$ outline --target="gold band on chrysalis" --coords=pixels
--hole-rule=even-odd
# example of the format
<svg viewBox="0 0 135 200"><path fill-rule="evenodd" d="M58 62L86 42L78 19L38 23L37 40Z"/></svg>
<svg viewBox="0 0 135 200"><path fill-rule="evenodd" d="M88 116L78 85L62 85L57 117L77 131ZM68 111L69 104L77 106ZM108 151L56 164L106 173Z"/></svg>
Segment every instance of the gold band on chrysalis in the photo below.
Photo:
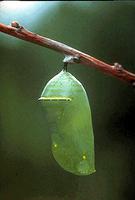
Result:
<svg viewBox="0 0 135 200"><path fill-rule="evenodd" d="M37 100L53 101L71 101L72 99L68 97L41 97Z"/></svg>

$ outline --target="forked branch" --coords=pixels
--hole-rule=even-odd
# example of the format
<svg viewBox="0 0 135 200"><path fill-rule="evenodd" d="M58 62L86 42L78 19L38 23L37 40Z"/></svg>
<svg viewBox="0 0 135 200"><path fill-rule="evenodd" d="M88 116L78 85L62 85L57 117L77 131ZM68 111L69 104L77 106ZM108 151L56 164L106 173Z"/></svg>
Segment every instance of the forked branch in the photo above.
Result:
<svg viewBox="0 0 135 200"><path fill-rule="evenodd" d="M53 50L57 51L65 55L66 56L72 56L73 60L71 61L75 63L79 63L92 67L94 67L100 70L105 73L116 77L121 80L123 80L131 84L135 85L135 74L132 73L124 69L120 64L116 63L114 65L110 65L95 58L89 55L75 49L69 46L57 41L39 35L34 33L27 30L22 26L21 26L16 22L12 22L10 26L0 23L0 31L7 34L23 40L31 42L44 47L49 48Z"/></svg>

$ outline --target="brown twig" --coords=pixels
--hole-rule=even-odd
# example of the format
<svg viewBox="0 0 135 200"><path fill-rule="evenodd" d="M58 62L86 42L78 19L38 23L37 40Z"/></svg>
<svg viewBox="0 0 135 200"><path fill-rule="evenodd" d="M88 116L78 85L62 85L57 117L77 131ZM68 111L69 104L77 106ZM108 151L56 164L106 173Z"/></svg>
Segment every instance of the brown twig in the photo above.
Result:
<svg viewBox="0 0 135 200"><path fill-rule="evenodd" d="M5 25L0 23L0 31L7 34L23 40L31 42L44 47L49 48L56 51L65 54L63 55L72 56L74 62L76 63L80 62L79 63L93 67L94 67L106 73L107 74L109 74L134 85L135 85L135 74L132 73L124 69L120 64L116 63L114 65L110 65L103 62L89 55L77 50L57 41L47 38L31 32L27 30L16 22L12 22L10 26Z"/></svg>

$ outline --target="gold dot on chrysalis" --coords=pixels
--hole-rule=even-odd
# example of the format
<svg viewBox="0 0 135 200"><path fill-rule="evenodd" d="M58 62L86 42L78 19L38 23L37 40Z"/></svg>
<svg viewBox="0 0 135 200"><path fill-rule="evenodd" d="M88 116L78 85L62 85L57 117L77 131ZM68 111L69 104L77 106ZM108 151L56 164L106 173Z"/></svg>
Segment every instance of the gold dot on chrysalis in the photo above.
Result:
<svg viewBox="0 0 135 200"><path fill-rule="evenodd" d="M86 155L83 155L82 158L84 160L86 160Z"/></svg>
<svg viewBox="0 0 135 200"><path fill-rule="evenodd" d="M54 146L56 149L58 145L56 144L54 144Z"/></svg>

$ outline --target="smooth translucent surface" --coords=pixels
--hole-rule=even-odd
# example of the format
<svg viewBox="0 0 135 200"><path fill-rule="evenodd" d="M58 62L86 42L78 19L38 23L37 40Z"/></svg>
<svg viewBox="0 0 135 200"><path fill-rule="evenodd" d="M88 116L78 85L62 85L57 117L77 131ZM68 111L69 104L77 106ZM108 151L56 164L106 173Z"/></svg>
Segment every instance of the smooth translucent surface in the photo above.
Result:
<svg viewBox="0 0 135 200"><path fill-rule="evenodd" d="M44 105L47 116L48 122L50 126L50 132L52 140L52 152L54 157L61 167L67 171L77 175L88 175L95 172L94 155L94 141L92 124L90 107L88 100L87 95L81 83L73 76L69 73L65 71L61 71L61 72L49 81L45 87L43 91L40 99Z"/></svg>

